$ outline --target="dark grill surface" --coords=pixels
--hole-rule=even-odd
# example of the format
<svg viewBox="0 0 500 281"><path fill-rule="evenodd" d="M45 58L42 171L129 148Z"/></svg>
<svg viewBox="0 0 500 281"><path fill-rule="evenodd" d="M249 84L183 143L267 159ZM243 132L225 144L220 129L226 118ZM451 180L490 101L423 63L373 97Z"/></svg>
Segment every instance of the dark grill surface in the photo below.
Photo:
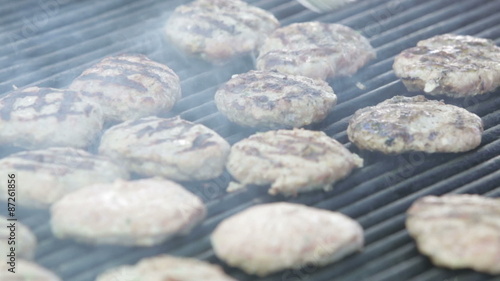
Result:
<svg viewBox="0 0 500 281"><path fill-rule="evenodd" d="M314 20L346 24L367 36L377 51L377 58L353 76L329 81L339 98L337 106L325 121L309 128L324 131L364 158L365 167L356 171L329 192L320 191L303 194L295 198L273 197L266 194L266 187L256 187L232 194L224 192L230 178L228 173L213 181L185 183L186 187L200 196L207 204L209 213L205 221L188 236L176 238L153 248L135 248L108 246L90 246L55 239L50 233L48 212L26 209L18 210L19 219L33 228L39 240L36 261L54 271L65 280L86 281L94 280L97 274L113 266L136 263L142 257L164 253L198 258L221 264L226 272L240 280L284 280L288 281L311 280L500 280L492 276L467 270L455 271L434 267L426 257L420 255L404 227L405 212L414 200L425 195L451 193L471 193L500 197L500 91L472 98L460 99L445 98L446 102L464 107L480 116L484 120L485 130L481 146L471 152L455 154L408 153L400 156L389 156L361 151L349 143L346 134L347 121L357 109L378 103L397 94L410 95L392 72L393 57L404 49L415 45L417 41L439 34L450 32L489 38L500 44L500 1L459 1L385 0L359 1L333 13L317 14L305 9L294 0L250 0L253 4L270 11L284 24ZM245 72L253 68L252 57L244 57L222 66L212 66L194 59L188 59L175 52L163 38L161 28L173 9L186 1L132 0L84 1L66 0L13 1L2 0L0 4L0 95L9 92L13 86L22 87L29 85L65 87L87 67L106 56L122 53L142 53L173 68L182 80L183 98L168 116L179 115L183 118L209 126L233 143L255 132L229 123L217 110L213 102L213 96L218 86L229 79L232 74ZM312 266L282 272L260 279L224 265L214 255L209 242L209 234L221 220L252 205L283 200L339 211L356 219L365 229L366 250L332 265L320 268ZM4 149L0 154L4 156L13 151ZM365 87L356 87L358 81Z"/></svg>

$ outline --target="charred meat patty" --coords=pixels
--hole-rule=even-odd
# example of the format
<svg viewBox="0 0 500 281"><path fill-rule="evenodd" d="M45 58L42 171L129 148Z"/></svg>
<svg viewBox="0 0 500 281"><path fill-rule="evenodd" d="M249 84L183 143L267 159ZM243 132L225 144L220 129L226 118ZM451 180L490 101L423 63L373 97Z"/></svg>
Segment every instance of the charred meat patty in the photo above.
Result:
<svg viewBox="0 0 500 281"><path fill-rule="evenodd" d="M230 120L240 125L253 127L274 128L272 129L300 127L323 120L336 104L337 98L332 89L326 82L302 76L287 75L269 71L251 71L247 73L235 75L227 82L219 88L215 95L215 102L218 109Z"/></svg>
<svg viewBox="0 0 500 281"><path fill-rule="evenodd" d="M259 49L259 55L256 61L256 68L260 70L275 70L282 73L305 76L318 79L325 79L333 77L351 75L371 60L376 57L375 51L366 38L356 31L344 25L315 22L302 22L293 24L277 29L267 38Z"/></svg>
<svg viewBox="0 0 500 281"><path fill-rule="evenodd" d="M395 73L410 91L423 91L427 94L434 95L442 94L453 97L467 97L490 92L500 86L500 49L492 40L463 35L443 34L418 42L417 46L405 50L395 58L393 68Z"/></svg>
<svg viewBox="0 0 500 281"><path fill-rule="evenodd" d="M361 109L355 112L349 123L347 130L348 137L358 148L374 151L378 151L388 154L394 154L412 151L421 151L430 153L439 152L461 152L475 149L481 142L481 137L483 130L483 124L480 117L462 108L439 101L427 100L423 95L412 97L396 96L374 106Z"/></svg>
<svg viewBox="0 0 500 281"><path fill-rule="evenodd" d="M267 35L279 26L278 20L270 13L257 7L252 6L243 1L237 0L199 0L177 7L168 20L164 28L166 35L170 42L186 53L192 55L197 56L207 61L218 64L223 63L234 57L254 51Z"/></svg>

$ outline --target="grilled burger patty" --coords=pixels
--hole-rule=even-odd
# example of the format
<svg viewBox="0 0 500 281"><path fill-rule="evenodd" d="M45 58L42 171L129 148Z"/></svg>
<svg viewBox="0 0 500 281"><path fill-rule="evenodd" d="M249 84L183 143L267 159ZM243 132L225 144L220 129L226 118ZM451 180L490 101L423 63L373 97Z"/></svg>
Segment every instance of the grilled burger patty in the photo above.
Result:
<svg viewBox="0 0 500 281"><path fill-rule="evenodd" d="M500 86L500 48L491 40L469 36L447 34L443 34L418 42L417 46L404 51L396 57L393 66L394 72L403 82L409 91L423 91L427 94L434 95L442 94L453 97L465 97L490 92Z"/></svg>
<svg viewBox="0 0 500 281"><path fill-rule="evenodd" d="M271 32L279 26L279 22L271 13L238 0L198 0L188 4L177 7L166 23L164 30L168 39L176 46L187 54L194 55L213 63L224 63L233 57L253 51L262 40Z"/></svg>
<svg viewBox="0 0 500 281"><path fill-rule="evenodd" d="M434 264L453 269L470 268L479 271L492 274L500 274L500 200L477 195L461 194L463 195L428 196L418 199L407 212L406 226L411 236L415 238L419 251L430 257Z"/></svg>
<svg viewBox="0 0 500 281"><path fill-rule="evenodd" d="M186 234L205 217L206 210L202 201L196 196L179 185L171 181L156 178L131 181L118 180L113 183L94 184L68 194L51 206L51 226L53 234L59 238L72 238L78 241L94 244L105 244L150 246L158 244L177 234Z"/></svg>
<svg viewBox="0 0 500 281"><path fill-rule="evenodd" d="M361 109L355 112L349 123L347 130L348 137L358 148L392 154L413 151L421 151L430 153L439 152L461 152L471 150L480 145L483 128L482 121L479 116L459 107L432 100L427 100L423 95L411 97L396 96L374 106Z"/></svg>
<svg viewBox="0 0 500 281"><path fill-rule="evenodd" d="M183 258L164 255L154 257L144 258L135 265L131 266L121 266L107 271L98 276L96 281L164 281L168 280L183 281L237 281L226 275L219 266L194 259L188 258Z"/></svg>
<svg viewBox="0 0 500 281"><path fill-rule="evenodd" d="M280 193L287 195L295 195L301 192L317 189L331 190L334 183L346 177L355 168L363 166L363 160L355 154L351 153L338 142L321 132L299 129L293 130L281 130L255 134L234 144L231 149L226 167L230 174L241 184L231 183L227 191L232 191L250 184L263 185L272 184L269 193L273 195Z"/></svg>
<svg viewBox="0 0 500 281"><path fill-rule="evenodd" d="M44 148L54 146L68 146L82 148L89 146L100 132L103 125L103 116L100 108L86 99L82 94L74 91L49 88L32 87L16 90L0 98L0 145L12 145L29 149Z"/></svg>
<svg viewBox="0 0 500 281"><path fill-rule="evenodd" d="M16 258L31 260L34 258L37 244L37 238L30 229L30 228L25 225L19 221L7 221L8 217L0 216L0 221L6 222L6 226L0 227L0 252L6 256L11 254L11 247L15 247L15 251L14 251ZM11 223L15 223L14 228L11 229ZM13 241L11 232L15 233L14 239ZM3 261L10 261L9 257ZM6 279L0 279L1 280L8 280Z"/></svg>
<svg viewBox="0 0 500 281"><path fill-rule="evenodd" d="M309 265L325 265L336 261L358 250L363 248L363 230L357 222L340 213L309 207L303 205L283 202L259 205L247 209L222 221L215 229L211 236L211 241L216 255L228 264L239 268L250 274L264 276L277 271Z"/></svg>
<svg viewBox="0 0 500 281"><path fill-rule="evenodd" d="M174 71L165 65L155 62L142 55L130 55L124 54L105 58L95 65L86 70L72 82L69 88L73 90L80 91L92 100L101 105L106 121L122 121L159 114L170 110L181 97L181 90L179 78Z"/></svg>
<svg viewBox="0 0 500 281"><path fill-rule="evenodd" d="M10 267L8 263L4 262L0 263L0 280L11 281L63 281L52 272L45 268L33 262L23 259L17 259L16 264L15 273L9 272L8 270Z"/></svg>
<svg viewBox="0 0 500 281"><path fill-rule="evenodd" d="M112 162L108 158L91 154L82 150L66 147L55 147L42 150L20 152L8 156L0 160L0 170L16 174L16 176L22 179L22 188L16 191L20 199L18 204L36 208L46 208L66 194L70 192L90 184L99 183L111 182L119 178L128 179L129 175L126 169ZM8 197L7 186L2 184L0 199L6 200ZM7 182L8 174L4 173L0 175L1 182Z"/></svg>
<svg viewBox="0 0 500 281"><path fill-rule="evenodd" d="M217 177L223 172L225 163L231 146L214 131L200 124L195 124L181 119L177 117L168 119L153 117L147 117L136 120L125 122L112 127L103 134L99 148L99 153L107 156L126 166L130 171L147 176L162 176L176 181L203 180Z"/></svg>
<svg viewBox="0 0 500 281"><path fill-rule="evenodd" d="M284 128L299 127L323 120L331 110L336 103L337 98L332 89L326 82L301 76L288 75L267 71L251 71L243 74L235 75L227 82L219 88L215 95L215 102L219 110L232 121L243 126L271 128Z"/></svg>
<svg viewBox="0 0 500 281"><path fill-rule="evenodd" d="M267 38L259 49L259 55L256 61L256 68L260 70L276 70L282 73L307 76L312 78L323 79L339 76L352 75L369 61L376 57L375 51L370 44L368 40L355 30L343 25L314 22L302 22L293 24L277 29Z"/></svg>

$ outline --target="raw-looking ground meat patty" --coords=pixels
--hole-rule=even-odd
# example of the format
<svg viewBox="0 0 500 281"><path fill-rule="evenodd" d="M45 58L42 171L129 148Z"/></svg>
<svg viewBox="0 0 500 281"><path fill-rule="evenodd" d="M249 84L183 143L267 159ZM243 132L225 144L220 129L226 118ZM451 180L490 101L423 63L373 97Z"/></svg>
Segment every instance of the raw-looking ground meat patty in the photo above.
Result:
<svg viewBox="0 0 500 281"><path fill-rule="evenodd" d="M92 100L101 105L106 121L123 121L168 112L181 97L181 88L178 76L167 66L149 59L143 55L122 55L108 57L86 70L70 84L69 89L80 91Z"/></svg>
<svg viewBox="0 0 500 281"><path fill-rule="evenodd" d="M481 118L465 109L452 105L445 104L441 101L427 100L423 95L412 97L396 96L374 106L361 109L355 112L349 123L347 130L348 137L358 148L392 154L401 153L411 151L421 151L430 153L439 152L462 152L474 149L480 144L483 127Z"/></svg>
<svg viewBox="0 0 500 281"><path fill-rule="evenodd" d="M491 274L500 274L500 199L489 198L485 196L461 194L463 195L428 196L418 199L407 212L406 227L411 236L415 238L419 251L429 257L434 264L453 269L469 268Z"/></svg>
<svg viewBox="0 0 500 281"><path fill-rule="evenodd" d="M230 146L222 137L212 130L202 125L189 122L176 117L168 119L153 117L148 117L137 120L124 122L108 129L102 136L99 153L108 156L127 167L130 171L147 176L162 176L176 181L203 180L218 177L223 172Z"/></svg>
<svg viewBox="0 0 500 281"><path fill-rule="evenodd" d="M205 217L206 211L204 204L199 198L179 185L171 181L156 178L131 181L118 180L113 183L95 184L78 190L65 196L51 206L51 225L53 234L59 238L70 238L91 244L105 244L151 246L161 243L174 235L186 234Z"/></svg>
<svg viewBox="0 0 500 281"><path fill-rule="evenodd" d="M355 30L343 25L314 22L306 22L292 24L275 30L265 41L259 49L259 55L256 61L256 68L260 70L276 70L282 73L307 76L312 78L325 79L337 76L344 76L353 74L369 61L376 57L375 51L370 44L368 40Z"/></svg>
<svg viewBox="0 0 500 281"><path fill-rule="evenodd" d="M169 280L176 281L237 281L226 275L220 267L206 262L190 258L183 258L164 255L141 259L136 265L131 266L127 265L118 267L105 272L97 277L96 281L165 281Z"/></svg>
<svg viewBox="0 0 500 281"><path fill-rule="evenodd" d="M82 148L89 146L100 132L103 125L102 111L99 106L90 102L81 94L75 91L47 88L32 87L16 90L0 98L0 145L8 145L31 149L44 148L54 146L68 146Z"/></svg>
<svg viewBox="0 0 500 281"><path fill-rule="evenodd" d="M18 204L34 208L46 208L66 194L82 187L96 183L101 183L112 182L117 179L128 179L129 175L126 169L114 163L106 157L94 155L82 150L66 147L55 147L42 150L28 151L21 152L10 155L0 160L0 170L15 174L20 180L19 184L20 188L16 192L19 199ZM1 185L0 190L0 199L7 200L8 196L6 185ZM8 173L2 173L0 177L1 182L7 182Z"/></svg>
<svg viewBox="0 0 500 281"><path fill-rule="evenodd" d="M16 259L15 264L15 273L9 272L10 265L5 262L0 263L0 280L4 281L63 281L59 277L52 272L45 268L33 262L23 259Z"/></svg>
<svg viewBox="0 0 500 281"><path fill-rule="evenodd" d="M264 276L277 271L309 265L325 265L337 261L354 252L362 249L364 241L362 227L354 220L340 213L309 207L302 205L282 202L266 204L255 206L226 219L219 224L211 235L211 241L215 254L222 260L231 265L239 268L250 274Z"/></svg>
<svg viewBox="0 0 500 281"><path fill-rule="evenodd" d="M0 216L0 220L6 224L6 225L0 228L0 253L5 256L9 255L11 253L10 248L13 247L16 249L14 251L16 259L19 258L28 260L32 260L34 257L37 244L37 238L30 229L19 221L7 221L8 217ZM14 226L10 225L14 222Z"/></svg>
<svg viewBox="0 0 500 281"><path fill-rule="evenodd" d="M269 193L273 195L280 193L287 195L297 195L297 193L318 189L331 190L333 184L349 175L353 169L363 166L363 160L355 154L351 153L340 143L321 132L299 129L292 130L281 130L255 134L234 144L231 149L226 167L230 173L239 183L230 183L227 191L233 191L250 184L263 185L271 184Z"/></svg>
<svg viewBox="0 0 500 281"><path fill-rule="evenodd" d="M465 97L490 92L500 86L500 49L492 40L468 36L448 34L440 35L418 42L417 46L405 50L395 58L393 68L395 73L403 82L409 91L423 91L428 94L433 95L442 94L453 97Z"/></svg>
<svg viewBox="0 0 500 281"><path fill-rule="evenodd" d="M337 98L332 89L326 82L302 76L288 75L267 71L250 71L250 72L233 76L229 81L219 88L215 95L215 102L218 109L231 121L244 126L270 128L287 128L300 127L323 120L336 104Z"/></svg>
<svg viewBox="0 0 500 281"><path fill-rule="evenodd" d="M172 43L187 54L194 55L213 63L223 63L236 56L251 52L261 43L266 36L279 26L278 20L270 13L257 7L252 6L240 0L198 0L188 4L177 7L167 22L164 29L167 37Z"/></svg>

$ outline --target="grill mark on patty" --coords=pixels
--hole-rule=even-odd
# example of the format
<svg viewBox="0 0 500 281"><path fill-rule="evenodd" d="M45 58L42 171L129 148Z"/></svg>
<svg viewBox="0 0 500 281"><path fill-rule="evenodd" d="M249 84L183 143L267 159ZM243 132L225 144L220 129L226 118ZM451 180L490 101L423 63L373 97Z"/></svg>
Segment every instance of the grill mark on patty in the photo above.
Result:
<svg viewBox="0 0 500 281"><path fill-rule="evenodd" d="M77 111L73 109L73 105L77 102L81 102L82 100L77 94L77 92L65 90L56 90L48 88L40 88L35 92L30 91L28 92L18 91L8 95L1 99L3 106L0 110L0 115L2 119L7 121L10 120L12 111L16 111L22 109L32 108L37 112L41 112L45 106L57 106L58 108L56 113L37 115L36 119L52 117L56 117L58 121L64 121L68 115L84 115L88 116L94 106L88 104L83 111ZM15 109L13 108L15 103L19 100L30 97L34 97L35 101L32 105L26 106L20 106ZM45 95L53 93L60 94L55 101L47 102L45 96Z"/></svg>
<svg viewBox="0 0 500 281"><path fill-rule="evenodd" d="M213 135L212 133L204 133L197 136L196 137L193 141L191 147L182 150L176 153L182 153L192 151L199 149L202 149L211 146L217 145L217 143L209 140L212 139Z"/></svg>
<svg viewBox="0 0 500 281"><path fill-rule="evenodd" d="M165 72L171 75L172 76L177 77L177 75L170 69L162 66L156 63L155 63L144 56L142 55L137 55L142 61L138 62L126 59L130 57L126 56L110 57L103 60L103 63L109 63L109 65L118 64L118 65L122 64L126 65L135 66L142 68L149 73L151 73L150 69L151 70L156 70L161 72Z"/></svg>
<svg viewBox="0 0 500 281"><path fill-rule="evenodd" d="M111 76L103 76L95 73L83 74L79 77L78 76L77 80L87 81L85 80L97 80L102 82L100 83L105 85L108 84L122 85L126 87L132 88L140 92L145 92L148 90L147 89L144 85L140 83L130 79L122 72L122 73L117 75Z"/></svg>

